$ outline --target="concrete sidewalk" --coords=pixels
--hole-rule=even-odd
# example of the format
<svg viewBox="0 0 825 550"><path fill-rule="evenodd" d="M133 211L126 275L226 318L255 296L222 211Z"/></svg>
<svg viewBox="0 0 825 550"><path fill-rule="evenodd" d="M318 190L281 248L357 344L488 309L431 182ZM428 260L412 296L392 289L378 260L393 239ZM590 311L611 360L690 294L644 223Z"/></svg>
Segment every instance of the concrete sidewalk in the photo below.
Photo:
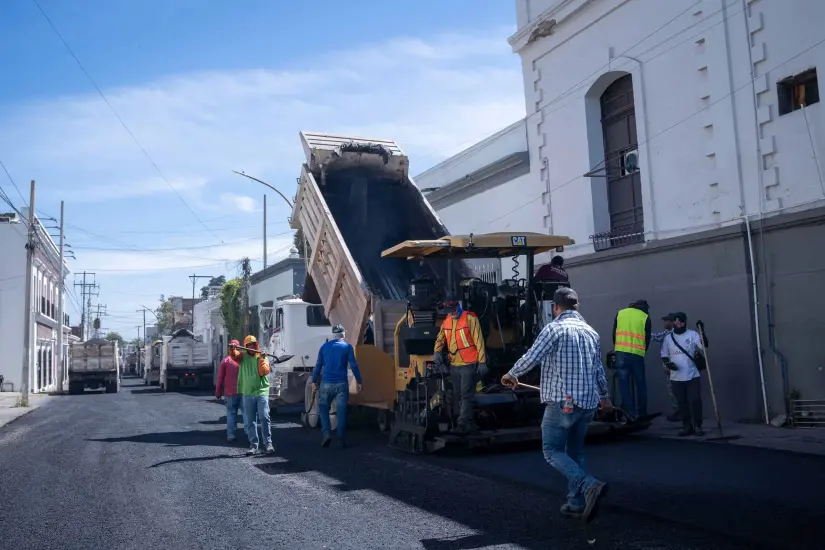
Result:
<svg viewBox="0 0 825 550"><path fill-rule="evenodd" d="M704 418L704 425L705 435L701 437L691 436L683 438L677 436L682 424L669 422L663 417L657 417L652 422L652 426L647 430L633 435L637 437L672 439L700 442L722 442L734 445L758 447L790 452L803 453L825 456L825 428L778 428L771 425L759 424L731 423L722 423L722 429L725 437L735 437L728 440L718 440L720 433L713 418Z"/></svg>
<svg viewBox="0 0 825 550"><path fill-rule="evenodd" d="M0 392L0 428L11 422L17 418L26 414L37 408L52 398L52 396L41 394L29 394L29 407L23 407L19 406L19 401L21 396L20 392Z"/></svg>

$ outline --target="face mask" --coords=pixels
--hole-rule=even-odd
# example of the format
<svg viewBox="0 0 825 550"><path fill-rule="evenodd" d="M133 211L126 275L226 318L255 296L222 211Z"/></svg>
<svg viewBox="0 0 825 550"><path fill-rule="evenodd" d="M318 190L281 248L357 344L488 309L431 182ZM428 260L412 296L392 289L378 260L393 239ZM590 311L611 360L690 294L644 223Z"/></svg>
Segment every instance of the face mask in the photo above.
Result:
<svg viewBox="0 0 825 550"><path fill-rule="evenodd" d="M681 334L685 333L687 329L687 325L683 325L680 327L674 324L673 328L673 332L676 334Z"/></svg>

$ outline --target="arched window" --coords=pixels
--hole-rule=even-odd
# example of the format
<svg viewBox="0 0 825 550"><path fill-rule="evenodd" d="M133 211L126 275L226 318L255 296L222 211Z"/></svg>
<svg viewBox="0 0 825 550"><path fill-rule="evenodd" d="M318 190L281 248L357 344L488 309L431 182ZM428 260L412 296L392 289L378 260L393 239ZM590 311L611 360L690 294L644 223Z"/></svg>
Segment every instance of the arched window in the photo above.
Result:
<svg viewBox="0 0 825 550"><path fill-rule="evenodd" d="M644 224L641 182L638 166L636 120L632 76L627 74L618 78L607 87L600 97L602 130L604 144L605 170L610 228L610 247L619 246L644 241Z"/></svg>

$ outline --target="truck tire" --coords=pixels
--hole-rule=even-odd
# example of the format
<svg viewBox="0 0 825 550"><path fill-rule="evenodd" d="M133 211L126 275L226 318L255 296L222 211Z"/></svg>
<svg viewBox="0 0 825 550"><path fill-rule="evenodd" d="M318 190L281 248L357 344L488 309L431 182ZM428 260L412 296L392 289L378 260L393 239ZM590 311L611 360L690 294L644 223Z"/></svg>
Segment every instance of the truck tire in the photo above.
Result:
<svg viewBox="0 0 825 550"><path fill-rule="evenodd" d="M311 378L308 378L305 386L304 405L304 411L302 418L304 425L311 428L317 428L319 424L318 407L317 398L313 400L312 389L312 383Z"/></svg>
<svg viewBox="0 0 825 550"><path fill-rule="evenodd" d="M105 392L108 393L118 393L118 386L116 381L112 382L110 382L106 384Z"/></svg>
<svg viewBox="0 0 825 550"><path fill-rule="evenodd" d="M71 382L69 384L69 394L72 395L77 395L83 393L83 383Z"/></svg>

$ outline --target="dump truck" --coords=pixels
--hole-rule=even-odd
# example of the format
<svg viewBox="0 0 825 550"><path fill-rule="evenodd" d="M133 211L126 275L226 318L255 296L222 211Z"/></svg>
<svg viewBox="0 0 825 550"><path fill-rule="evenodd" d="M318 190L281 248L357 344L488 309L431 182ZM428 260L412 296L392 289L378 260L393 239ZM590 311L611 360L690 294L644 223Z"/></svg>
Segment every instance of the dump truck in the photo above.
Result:
<svg viewBox="0 0 825 550"><path fill-rule="evenodd" d="M162 357L162 351L164 340L162 339L153 342L148 350L143 350L143 355L141 355L141 363L143 371L142 375L145 385L159 385Z"/></svg>
<svg viewBox="0 0 825 550"><path fill-rule="evenodd" d="M185 329L181 329L172 334L171 338L164 339L161 350L159 383L163 391L174 391L180 389L200 389L207 390L213 388L213 381L214 369L211 343L198 341L192 332Z"/></svg>
<svg viewBox="0 0 825 550"><path fill-rule="evenodd" d="M539 368L521 381L528 385L514 390L500 386L500 378L529 347L544 324L542 311L560 284L533 280L535 256L573 244L572 238L526 232L452 236L409 175L409 160L394 141L300 132L305 157L290 223L293 228L302 230L310 250L303 300L322 305L329 322L343 325L354 348L364 383L362 392L350 396L350 406L375 412L379 429L389 433L390 445L415 453L434 452L453 444L471 447L540 439L543 408L538 393ZM459 292L464 308L479 317L487 346L489 375L480 381L475 418L482 430L472 435L457 434L450 401L452 386L448 373L438 367L432 350L445 313L441 303L446 292ZM522 260L525 274L492 283L473 276L469 260L506 258ZM598 412L591 433L639 430L650 425L631 421L620 411ZM309 388L305 394L305 425L317 414L317 403Z"/></svg>
<svg viewBox="0 0 825 550"><path fill-rule="evenodd" d="M107 393L118 393L120 386L121 355L119 351L117 342L99 338L93 338L84 342L71 343L69 350L69 362L68 377L70 394L78 394L83 393L85 389L97 389L104 388Z"/></svg>

